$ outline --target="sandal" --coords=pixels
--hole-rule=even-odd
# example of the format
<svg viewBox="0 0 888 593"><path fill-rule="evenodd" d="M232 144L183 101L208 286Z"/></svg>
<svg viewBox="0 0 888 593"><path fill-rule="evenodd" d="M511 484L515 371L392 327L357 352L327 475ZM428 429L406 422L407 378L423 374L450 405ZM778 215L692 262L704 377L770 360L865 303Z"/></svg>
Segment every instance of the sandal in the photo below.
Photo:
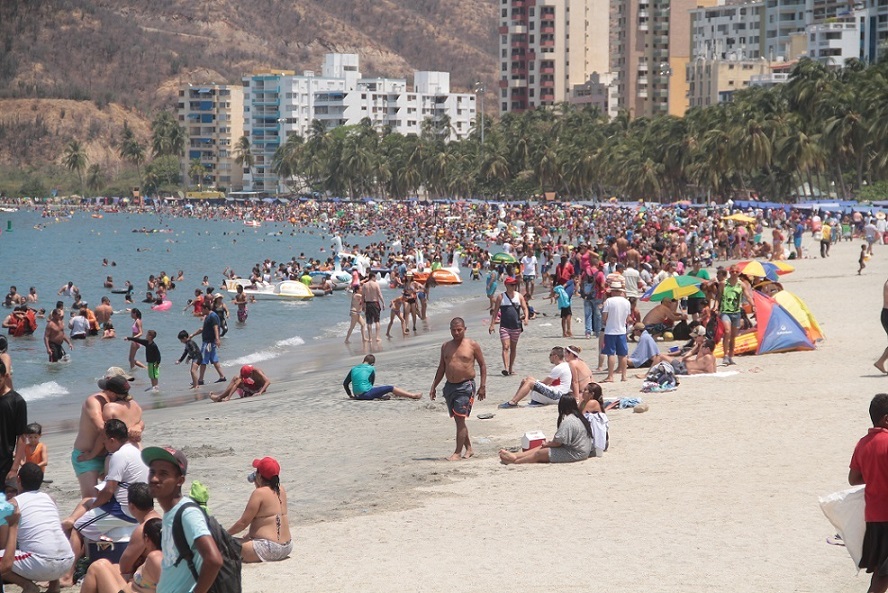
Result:
<svg viewBox="0 0 888 593"><path fill-rule="evenodd" d="M508 401L503 403L498 406L499 409L511 409L519 407L517 403L514 403L510 401Z"/></svg>
<svg viewBox="0 0 888 593"><path fill-rule="evenodd" d="M508 376L510 375L509 371L508 371L504 369L504 370L501 371L501 374L504 376Z"/></svg>

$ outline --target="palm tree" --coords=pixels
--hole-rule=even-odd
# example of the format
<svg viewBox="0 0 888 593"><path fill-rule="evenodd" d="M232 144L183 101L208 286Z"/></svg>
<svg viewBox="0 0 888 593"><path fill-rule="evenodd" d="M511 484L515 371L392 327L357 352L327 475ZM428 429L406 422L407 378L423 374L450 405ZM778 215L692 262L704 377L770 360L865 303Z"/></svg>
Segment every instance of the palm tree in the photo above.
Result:
<svg viewBox="0 0 888 593"><path fill-rule="evenodd" d="M252 169L255 163L255 158L252 153L251 145L249 137L243 134L238 140L234 148L235 162L237 164L245 170L252 178Z"/></svg>
<svg viewBox="0 0 888 593"><path fill-rule="evenodd" d="M173 114L167 111L162 111L156 116L151 125L152 133L152 151L155 157L169 155L179 156L184 152L185 138L185 132L183 127L179 125Z"/></svg>
<svg viewBox="0 0 888 593"><path fill-rule="evenodd" d="M134 134L125 121L124 126L123 137L118 151L120 156L123 160L136 166L140 189L142 184L142 178L141 167L145 159L145 147L136 139Z"/></svg>
<svg viewBox="0 0 888 593"><path fill-rule="evenodd" d="M105 176L99 164L93 164L89 166L87 173L87 179L86 184L88 189L94 194L104 187L105 183Z"/></svg>
<svg viewBox="0 0 888 593"><path fill-rule="evenodd" d="M188 175L189 179L193 178L199 189L201 189L203 177L206 172L206 169L199 159L193 159L189 162Z"/></svg>
<svg viewBox="0 0 888 593"><path fill-rule="evenodd" d="M83 172L87 169L88 163L88 158L84 148L78 140L74 139L67 144L64 152L62 164L69 170L76 173L80 183L81 191L81 195L85 194L84 187Z"/></svg>

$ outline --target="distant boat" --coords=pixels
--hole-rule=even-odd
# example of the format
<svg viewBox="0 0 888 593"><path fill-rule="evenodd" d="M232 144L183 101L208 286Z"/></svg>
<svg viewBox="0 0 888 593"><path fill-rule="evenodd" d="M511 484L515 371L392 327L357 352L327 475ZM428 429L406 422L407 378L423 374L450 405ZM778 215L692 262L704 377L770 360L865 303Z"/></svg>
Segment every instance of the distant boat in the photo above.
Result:
<svg viewBox="0 0 888 593"><path fill-rule="evenodd" d="M256 228L261 226L261 222L257 220L244 220L243 223L244 225L249 227Z"/></svg>

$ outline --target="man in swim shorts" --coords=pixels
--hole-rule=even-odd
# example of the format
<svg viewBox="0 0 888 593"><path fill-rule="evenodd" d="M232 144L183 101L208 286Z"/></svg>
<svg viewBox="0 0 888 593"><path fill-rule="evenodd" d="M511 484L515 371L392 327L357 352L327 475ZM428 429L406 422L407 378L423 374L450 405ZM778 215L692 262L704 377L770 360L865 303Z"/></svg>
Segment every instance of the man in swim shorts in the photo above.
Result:
<svg viewBox="0 0 888 593"><path fill-rule="evenodd" d="M46 323L44 335L44 344L51 363L59 362L63 359L66 353L62 346L66 342L71 350L75 350L73 344L65 332L64 315L60 309L54 309Z"/></svg>
<svg viewBox="0 0 888 593"><path fill-rule="evenodd" d="M250 397L262 395L267 390L271 383L270 379L259 369L251 365L243 365L240 370L239 375L233 378L224 391L218 394L210 393L210 399L215 402L226 401L231 398L236 391L240 398Z"/></svg>
<svg viewBox="0 0 888 593"><path fill-rule="evenodd" d="M375 378L375 355L369 354L364 357L362 364L352 368L343 382L343 387L350 398L359 400L390 399L391 395L412 399L421 399L421 394L408 392L402 389L389 385L374 386Z"/></svg>
<svg viewBox="0 0 888 593"><path fill-rule="evenodd" d="M456 451L447 459L451 461L471 458L473 452L466 422L474 402L475 388L475 365L477 361L480 372L480 384L477 389L478 399L483 400L486 396L486 388L487 368L480 345L476 342L465 337L465 321L458 317L453 319L450 324L451 340L442 345L439 365L429 395L433 402L436 397L436 389L441 380L446 377L444 394L450 416L454 419L456 426Z"/></svg>
<svg viewBox="0 0 888 593"><path fill-rule="evenodd" d="M364 307L366 323L368 328L368 338L373 337L375 331L375 340L379 342L380 313L385 303L381 290L377 282L375 273L371 271L368 276L367 282L363 285L361 289L364 300Z"/></svg>
<svg viewBox="0 0 888 593"><path fill-rule="evenodd" d="M202 385L204 381L204 377L207 365L212 363L219 376L216 383L221 383L227 380L225 377L220 365L217 353L217 349L221 344L221 321L215 310L215 306L221 305L224 298L222 294L215 294L212 300L213 305L208 309L208 313L204 319L203 325L200 331L202 338L202 349L201 347L202 359L199 368L199 375L198 384ZM192 336L197 335L197 331Z"/></svg>

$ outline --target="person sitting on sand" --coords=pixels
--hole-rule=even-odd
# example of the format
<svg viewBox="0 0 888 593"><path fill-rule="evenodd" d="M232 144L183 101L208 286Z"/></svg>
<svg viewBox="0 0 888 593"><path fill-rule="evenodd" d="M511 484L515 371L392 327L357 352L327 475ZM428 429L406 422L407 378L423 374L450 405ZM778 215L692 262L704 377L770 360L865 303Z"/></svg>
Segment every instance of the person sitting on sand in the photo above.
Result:
<svg viewBox="0 0 888 593"><path fill-rule="evenodd" d="M263 395L262 394L266 392L271 383L269 378L258 368L251 365L245 365L241 367L239 375L234 377L229 383L224 391L218 394L210 393L210 399L214 402L228 401L236 391L241 398Z"/></svg>
<svg viewBox="0 0 888 593"><path fill-rule="evenodd" d="M572 382L572 374L570 365L564 359L564 347L554 347L549 355L550 361L555 365L545 379L538 381L530 376L523 379L515 395L510 400L499 405L499 409L509 409L518 407L518 403L530 394L531 401L538 405L548 405L558 403L563 395L570 393Z"/></svg>
<svg viewBox="0 0 888 593"><path fill-rule="evenodd" d="M652 366L662 362L666 362L672 365L675 375L688 375L711 374L716 373L716 360L712 352L715 344L712 340L698 335L695 339L695 346L685 355L673 357L662 354L654 356L652 360ZM643 378L644 374L638 377Z"/></svg>
<svg viewBox="0 0 888 593"><path fill-rule="evenodd" d="M248 535L242 539L242 560L246 563L280 561L286 559L292 551L292 541L289 527L286 491L280 483L280 465L274 458L266 457L253 461L254 471L246 478L256 486L240 519L227 530L229 534L235 535L248 528Z"/></svg>
<svg viewBox="0 0 888 593"><path fill-rule="evenodd" d="M660 336L671 328L675 322L687 318L686 314L677 310L678 302L668 298L664 298L661 302L651 309L644 317L642 321L650 335L655 338Z"/></svg>
<svg viewBox="0 0 888 593"><path fill-rule="evenodd" d="M651 366L651 359L659 354L659 349L654 339L646 329L643 323L636 323L632 329L632 333L635 337L637 342L637 346L627 358L627 364L634 368L638 368Z"/></svg>
<svg viewBox="0 0 888 593"><path fill-rule="evenodd" d="M356 366L351 369L343 382L343 386L350 399L369 400L377 399L388 400L392 396L413 399L421 399L422 395L418 393L411 393L399 388L389 385L374 386L375 378L375 355L369 354L364 357L362 364Z"/></svg>
<svg viewBox="0 0 888 593"><path fill-rule="evenodd" d="M91 563L82 581L80 593L153 593L157 589L156 584L160 579L163 554L161 544L162 518L154 517L146 521L139 537L143 544L146 555L144 562L133 572L131 581L127 580L121 573L121 568L119 564L114 564L108 559L99 559Z"/></svg>
<svg viewBox="0 0 888 593"><path fill-rule="evenodd" d="M596 383L589 383L582 392L582 399L579 408L590 425L592 432L593 446L590 457L601 457L608 448L609 444L609 422L607 417L601 387Z"/></svg>
<svg viewBox="0 0 888 593"><path fill-rule="evenodd" d="M576 399L569 394L561 397L558 403L559 416L557 422L557 430L553 438L544 442L540 447L517 453L512 453L504 449L498 453L503 464L548 463L561 463L581 461L589 458L593 448L593 432L588 420L581 414Z"/></svg>
<svg viewBox="0 0 888 593"><path fill-rule="evenodd" d="M578 401L580 401L582 392L587 385L592 382L592 372L586 363L579 357L582 350L579 346L572 345L565 348L565 358L571 370L571 392Z"/></svg>

